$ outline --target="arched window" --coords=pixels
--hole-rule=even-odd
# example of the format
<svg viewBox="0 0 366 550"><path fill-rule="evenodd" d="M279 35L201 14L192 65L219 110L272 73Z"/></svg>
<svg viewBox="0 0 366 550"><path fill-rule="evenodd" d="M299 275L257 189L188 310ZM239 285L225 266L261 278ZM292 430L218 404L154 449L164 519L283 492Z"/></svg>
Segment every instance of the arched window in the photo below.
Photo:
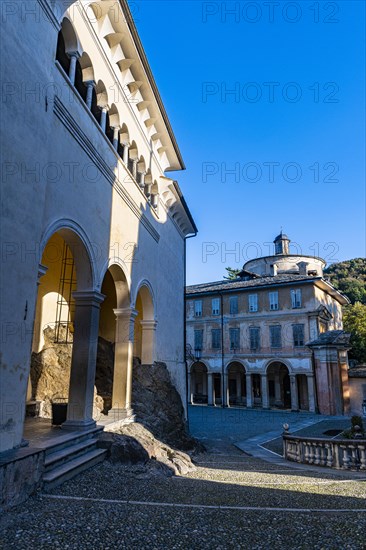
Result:
<svg viewBox="0 0 366 550"><path fill-rule="evenodd" d="M81 66L79 60L78 60L76 65L75 80L75 89L78 91L84 102L86 102L87 92L87 88L84 83L83 80L83 74Z"/></svg>
<svg viewBox="0 0 366 550"><path fill-rule="evenodd" d="M65 41L62 32L62 30L59 31L58 37L56 55L56 59L60 64L66 73L69 74L70 64L70 59L66 52Z"/></svg>

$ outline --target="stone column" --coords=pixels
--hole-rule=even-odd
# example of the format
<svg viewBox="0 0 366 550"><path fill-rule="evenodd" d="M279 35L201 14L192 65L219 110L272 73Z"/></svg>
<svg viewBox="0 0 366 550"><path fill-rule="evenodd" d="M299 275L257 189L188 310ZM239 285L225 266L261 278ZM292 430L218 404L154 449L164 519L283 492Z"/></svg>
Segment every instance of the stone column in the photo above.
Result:
<svg viewBox="0 0 366 550"><path fill-rule="evenodd" d="M153 320L144 320L140 322L142 329L142 351L141 364L153 364L155 357L155 341L156 333L157 321Z"/></svg>
<svg viewBox="0 0 366 550"><path fill-rule="evenodd" d="M250 408L253 407L253 397L252 382L252 378L250 373L247 373L246 376L246 406Z"/></svg>
<svg viewBox="0 0 366 550"><path fill-rule="evenodd" d="M283 406L283 402L281 394L281 386L279 374L275 374L274 383L275 381L275 404L278 406Z"/></svg>
<svg viewBox="0 0 366 550"><path fill-rule="evenodd" d="M242 374L238 373L236 375L236 396L238 400L241 400L242 395L241 388L241 375Z"/></svg>
<svg viewBox="0 0 366 550"><path fill-rule="evenodd" d="M228 407L230 406L229 394L228 379L228 375L229 374L225 373L223 379L223 406Z"/></svg>
<svg viewBox="0 0 366 550"><path fill-rule="evenodd" d="M119 126L115 126L114 128L113 126L113 146L116 151L118 150L119 142L119 132L120 128Z"/></svg>
<svg viewBox="0 0 366 550"><path fill-rule="evenodd" d="M290 380L291 400L291 410L294 411L298 411L299 409L298 395L297 380L296 375L290 375Z"/></svg>
<svg viewBox="0 0 366 550"><path fill-rule="evenodd" d="M86 81L85 83L87 87L86 104L89 110L91 110L92 106L93 93L95 86L95 82L93 81Z"/></svg>
<svg viewBox="0 0 366 550"><path fill-rule="evenodd" d="M207 383L208 401L208 405L213 405L213 375L212 373L208 373L208 379L207 377L208 385Z"/></svg>
<svg viewBox="0 0 366 550"><path fill-rule="evenodd" d="M70 58L69 78L73 86L75 84L76 68L77 60L79 59L80 55L79 53L75 51L76 52L71 52L68 54Z"/></svg>
<svg viewBox="0 0 366 550"><path fill-rule="evenodd" d="M130 143L126 142L124 142L123 145L123 161L126 166L128 166L128 158Z"/></svg>
<svg viewBox="0 0 366 550"><path fill-rule="evenodd" d="M101 108L101 114L100 127L105 134L106 130L107 114L109 109L110 108L106 105Z"/></svg>
<svg viewBox="0 0 366 550"><path fill-rule="evenodd" d="M94 393L97 347L98 342L99 324L100 305L106 297L97 291L81 291L72 293L75 301L74 332L68 406L67 419L63 426L70 429L81 430L87 428L92 427L96 424L92 417Z"/></svg>
<svg viewBox="0 0 366 550"><path fill-rule="evenodd" d="M314 377L311 373L311 375L307 375L308 394L309 408L309 412L316 412L315 390L315 384Z"/></svg>
<svg viewBox="0 0 366 550"><path fill-rule="evenodd" d="M136 159L132 159L132 174L135 180L136 180L137 174L137 164L138 160Z"/></svg>
<svg viewBox="0 0 366 550"><path fill-rule="evenodd" d="M142 190L144 190L145 184L145 178L146 172L140 172L140 178L139 185Z"/></svg>
<svg viewBox="0 0 366 550"><path fill-rule="evenodd" d="M131 415L132 387L133 353L134 327L135 318L138 313L135 309L128 308L122 309L115 309L116 321L115 353L113 383L112 404L112 409L109 413L109 416L113 416L117 419L121 419Z"/></svg>
<svg viewBox="0 0 366 550"><path fill-rule="evenodd" d="M191 385L191 379L192 375L191 372L188 372L187 381L187 394L188 404L192 404L192 400Z"/></svg>
<svg viewBox="0 0 366 550"><path fill-rule="evenodd" d="M269 400L268 385L267 374L262 374L261 377L261 384L262 404L262 408L267 409L269 408Z"/></svg>

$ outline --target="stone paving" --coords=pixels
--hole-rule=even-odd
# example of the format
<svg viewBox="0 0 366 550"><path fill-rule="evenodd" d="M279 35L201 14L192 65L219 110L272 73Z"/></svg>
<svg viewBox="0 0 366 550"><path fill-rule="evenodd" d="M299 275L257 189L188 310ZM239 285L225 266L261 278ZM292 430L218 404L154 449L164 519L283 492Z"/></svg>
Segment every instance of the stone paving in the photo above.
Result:
<svg viewBox="0 0 366 550"><path fill-rule="evenodd" d="M222 433L206 439L207 452L196 457L197 470L184 477L151 476L143 466L127 467L106 462L53 490L51 494L34 496L24 504L3 515L0 525L2 541L0 547L6 549L53 548L84 549L227 549L241 548L246 549L366 549L366 478L355 479L352 474L345 473L340 477L330 470L316 472L305 468L296 470L249 456L232 444L233 435L227 437Z"/></svg>

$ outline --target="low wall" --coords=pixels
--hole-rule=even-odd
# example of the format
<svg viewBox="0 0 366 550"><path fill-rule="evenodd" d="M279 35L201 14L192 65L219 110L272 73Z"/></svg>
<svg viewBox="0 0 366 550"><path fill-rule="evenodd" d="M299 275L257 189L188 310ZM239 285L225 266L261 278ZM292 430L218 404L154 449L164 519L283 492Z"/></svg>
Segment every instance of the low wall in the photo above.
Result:
<svg viewBox="0 0 366 550"><path fill-rule="evenodd" d="M20 449L10 452L0 458L0 509L4 510L24 502L31 494L35 492L40 485L44 467L44 451L32 451L28 449Z"/></svg>

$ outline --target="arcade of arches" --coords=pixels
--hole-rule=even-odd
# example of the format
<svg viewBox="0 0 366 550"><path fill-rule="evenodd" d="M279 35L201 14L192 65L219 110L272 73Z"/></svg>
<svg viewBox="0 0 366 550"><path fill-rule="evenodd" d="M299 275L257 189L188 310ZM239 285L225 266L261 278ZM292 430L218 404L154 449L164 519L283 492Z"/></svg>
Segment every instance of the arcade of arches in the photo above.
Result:
<svg viewBox="0 0 366 550"><path fill-rule="evenodd" d="M265 409L272 408L295 410L304 410L315 412L315 399L314 376L307 374L293 374L283 362L275 360L270 362L265 373L251 372L239 362L231 362L227 367L223 377L221 373L209 371L204 363L199 361L192 364L190 369L188 394L190 404L202 404L228 406L256 407Z"/></svg>
<svg viewBox="0 0 366 550"><path fill-rule="evenodd" d="M131 299L127 279L121 267L115 264L109 266L104 276L100 291L93 289L93 277L89 255L81 239L70 229L61 229L52 235L45 246L39 271L38 290L33 338L31 371L28 388L27 403L30 409L36 402L39 416L50 418L52 400L65 397L68 401L66 426L76 429L93 426L103 410L113 420L122 419L132 414L132 373L133 357L137 357L142 364L152 364L155 356L155 327L153 299L147 284L142 284L137 294L135 306L131 308Z"/></svg>

